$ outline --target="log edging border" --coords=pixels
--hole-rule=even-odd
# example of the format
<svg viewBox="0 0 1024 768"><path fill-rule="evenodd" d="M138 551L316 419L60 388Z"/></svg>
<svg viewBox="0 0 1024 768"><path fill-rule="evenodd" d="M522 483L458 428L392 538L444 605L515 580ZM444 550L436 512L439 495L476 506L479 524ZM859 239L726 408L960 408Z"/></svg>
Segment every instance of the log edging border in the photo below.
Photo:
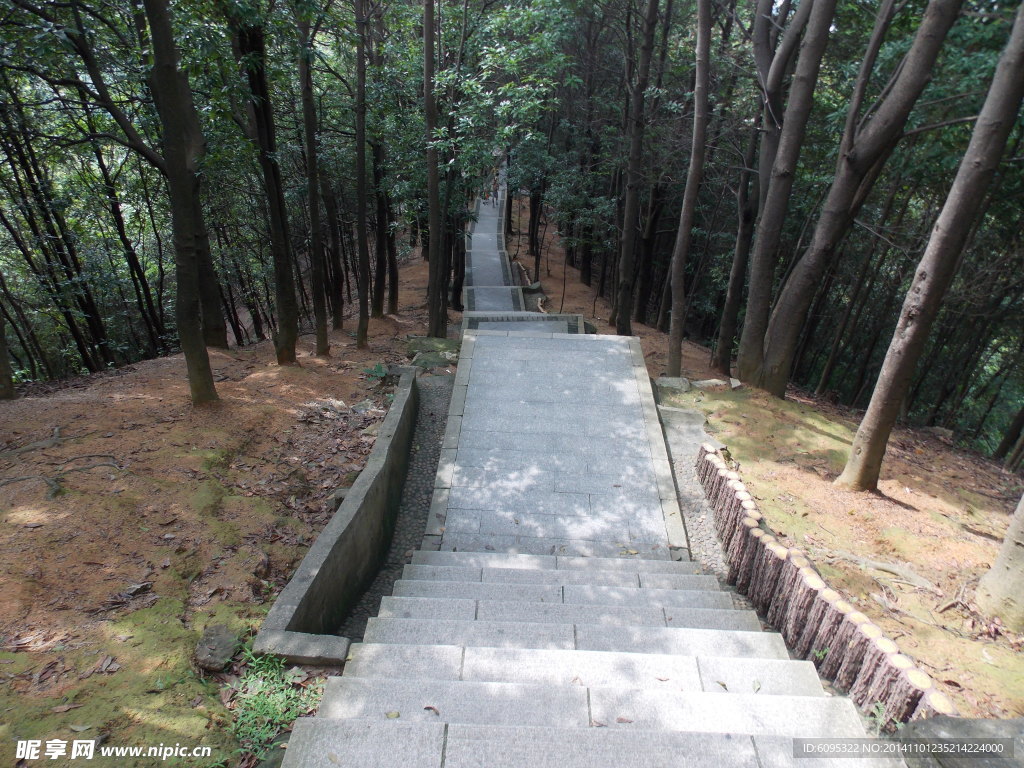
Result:
<svg viewBox="0 0 1024 768"><path fill-rule="evenodd" d="M715 446L704 443L697 452L696 473L713 512L713 522L728 565L726 581L749 598L759 614L781 634L793 656L813 662L821 676L850 697L862 711L878 717L882 723L900 723L936 715L957 715L956 709L949 697L938 690L930 676L915 665L878 626L829 586L803 551L783 546L774 535L737 472L732 470Z"/></svg>

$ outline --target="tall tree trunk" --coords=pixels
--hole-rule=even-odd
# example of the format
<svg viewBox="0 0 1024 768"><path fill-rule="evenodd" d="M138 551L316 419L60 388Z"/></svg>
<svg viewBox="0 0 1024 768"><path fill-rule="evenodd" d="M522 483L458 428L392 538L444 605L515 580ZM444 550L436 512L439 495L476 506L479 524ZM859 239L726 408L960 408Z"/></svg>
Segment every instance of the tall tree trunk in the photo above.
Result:
<svg viewBox="0 0 1024 768"><path fill-rule="evenodd" d="M632 335L631 319L633 292L635 252L637 236L640 189L642 182L643 141L645 124L645 99L650 73L659 8L659 0L648 0L642 20L642 34L638 60L636 81L631 87L629 114L629 151L626 172L626 185L623 206L622 230L618 269L617 302L614 310L616 331L619 335Z"/></svg>
<svg viewBox="0 0 1024 768"><path fill-rule="evenodd" d="M1023 3L1018 10L1009 41L999 60L993 80L952 186L934 227L904 303L901 314L868 408L855 436L850 457L835 485L856 490L872 490L876 488L887 441L942 300L954 276L957 263L976 215L998 166L1024 94L1024 7Z"/></svg>
<svg viewBox="0 0 1024 768"><path fill-rule="evenodd" d="M384 161L383 146L380 141L373 141L371 145L373 168L375 211L375 263L373 287L371 298L371 316L380 318L384 316L385 293L387 281L387 238L390 225L383 186L384 180Z"/></svg>
<svg viewBox="0 0 1024 768"><path fill-rule="evenodd" d="M737 334L739 314L741 306L758 204L759 188L758 177L752 171L757 150L760 122L759 118L752 127L737 188L737 233L725 301L720 322L718 335L712 362L713 368L726 376L732 376L732 350Z"/></svg>
<svg viewBox="0 0 1024 768"><path fill-rule="evenodd" d="M1000 618L1003 625L1016 632L1024 632L1024 497L1022 497L1011 520L997 558L991 569L980 580L976 595L976 602L983 614Z"/></svg>
<svg viewBox="0 0 1024 768"><path fill-rule="evenodd" d="M238 57L245 70L251 95L249 104L250 118L258 149L258 156L267 203L270 233L270 244L274 269L274 291L277 320L275 343L277 362L282 365L295 364L298 332L298 309L283 182L278 158L273 110L266 73L265 30L259 23L253 24L243 18L232 16L230 22L234 31Z"/></svg>
<svg viewBox="0 0 1024 768"><path fill-rule="evenodd" d="M193 220L195 229L193 236L196 242L196 255L199 278L199 293L204 339L207 346L224 349L228 348L226 321L221 308L218 276L214 267L208 231L200 197L196 195L194 202Z"/></svg>
<svg viewBox="0 0 1024 768"><path fill-rule="evenodd" d="M339 330L343 328L344 310L344 291L345 277L343 259L343 253L344 247L341 232L341 223L335 194L325 179L321 177L321 186L327 220L330 246L330 263L332 275L332 279L329 285L332 314L332 329Z"/></svg>
<svg viewBox="0 0 1024 768"><path fill-rule="evenodd" d="M747 302L737 361L737 375L743 382L753 383L757 381L763 358L763 342L768 323L778 249L807 125L814 102L814 93L836 6L836 0L815 0L798 57L782 129L769 178L761 180L762 205L754 237Z"/></svg>
<svg viewBox="0 0 1024 768"><path fill-rule="evenodd" d="M13 372L8 344L6 334L6 320L4 312L0 309L0 400L9 399L14 399L16 395L13 378Z"/></svg>
<svg viewBox="0 0 1024 768"><path fill-rule="evenodd" d="M652 289L655 253L658 236L657 226L659 222L663 206L664 188L662 184L656 184L651 191L643 233L640 239L639 255L637 270L636 298L633 316L633 320L642 324L646 324Z"/></svg>
<svg viewBox="0 0 1024 768"><path fill-rule="evenodd" d="M316 355L323 357L329 356L330 350L327 327L325 263L323 236L320 214L319 148L317 138L318 129L312 78L312 60L315 54L310 33L310 23L301 11L297 11L297 22L300 46L299 57L299 68L306 162L307 199L309 208L311 279L312 301L315 321Z"/></svg>
<svg viewBox="0 0 1024 768"><path fill-rule="evenodd" d="M392 201L389 195L385 193L384 197L386 218L389 224L386 234L388 285L388 292L387 313L394 315L398 314L399 308L399 276L398 253L395 227L393 224L395 220L394 215Z"/></svg>
<svg viewBox="0 0 1024 768"><path fill-rule="evenodd" d="M864 122L859 114L862 97L873 68L875 40L880 44L881 32L888 24L878 23L848 112L835 175L808 249L796 264L780 293L763 340L763 361L760 374L748 380L779 398L784 396L800 332L819 282L840 243L899 140L914 104L930 80L941 47L960 10L963 0L930 0L910 49L898 67L886 92L874 108L872 118Z"/></svg>
<svg viewBox="0 0 1024 768"><path fill-rule="evenodd" d="M97 162L115 229L127 263L139 312L145 326L151 350L154 355L163 348L163 337L165 332L155 307L150 287L134 246L128 234L121 203L115 184L105 160L101 147L98 142L93 142L93 149ZM91 125L91 117L87 117L91 131L96 131Z"/></svg>
<svg viewBox="0 0 1024 768"><path fill-rule="evenodd" d="M667 370L670 377L681 376L682 343L684 332L686 296L685 291L685 268L690 246L698 196L702 180L709 112L708 97L710 68L711 0L697 0L696 66L694 92L694 112L690 159L678 229L671 259L671 285L672 297Z"/></svg>
<svg viewBox="0 0 1024 768"><path fill-rule="evenodd" d="M426 153L427 172L428 234L427 242L430 258L427 295L428 313L428 335L443 338L447 336L447 276L446 261L441 252L441 223L440 184L438 166L438 155L434 134L437 124L437 106L434 92L435 42L434 0L424 0L424 58L424 106L427 148Z"/></svg>
<svg viewBox="0 0 1024 768"><path fill-rule="evenodd" d="M187 79L178 67L178 58L167 0L143 0L153 47L153 63L150 80L161 124L175 248L175 265L177 292L175 315L178 334L185 359L192 403L197 405L218 399L203 336L199 295L199 277L195 219L201 179L199 163L205 150L205 143Z"/></svg>
<svg viewBox="0 0 1024 768"><path fill-rule="evenodd" d="M355 7L357 35L356 58L357 92L355 124L356 180L357 212L356 218L357 236L358 306L358 320L356 338L357 348L366 348L368 344L370 277L370 261L368 239L368 196L366 174L366 61L368 25L366 0L356 0Z"/></svg>

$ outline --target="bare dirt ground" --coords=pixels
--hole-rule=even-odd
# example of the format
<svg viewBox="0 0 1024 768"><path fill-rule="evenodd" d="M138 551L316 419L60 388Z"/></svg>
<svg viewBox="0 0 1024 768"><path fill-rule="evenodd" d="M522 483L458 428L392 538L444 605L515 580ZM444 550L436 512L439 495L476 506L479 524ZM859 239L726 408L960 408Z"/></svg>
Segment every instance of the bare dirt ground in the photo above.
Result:
<svg viewBox="0 0 1024 768"><path fill-rule="evenodd" d="M772 529L789 545L806 551L829 583L881 626L952 698L964 717L1024 717L1024 638L979 615L972 601L977 582L994 560L1024 485L1024 479L979 455L958 449L949 441L926 430L898 428L890 440L878 495L837 490L831 484L841 471L861 414L791 390L784 401L745 388L732 393L726 388L716 392L689 392L673 403L706 412L710 429L739 463L741 476L762 508ZM607 321L611 305L579 282L578 269L564 267L564 254L553 226L548 226L541 272L549 312L557 312L564 292L564 311L582 313L605 333L615 333ZM635 323L651 376L664 375L668 335ZM710 350L686 340L683 351L683 376L695 380L720 377L709 365ZM509 238L509 252L517 252L532 274L534 257L526 255L526 205L513 212L523 237ZM869 566L894 566L898 573Z"/></svg>
<svg viewBox="0 0 1024 768"><path fill-rule="evenodd" d="M276 366L272 342L210 353L221 401L195 410L189 405L183 358L176 355L57 385L38 386L21 399L0 405L0 764L13 765L16 739L107 739L111 745L200 744L214 747L210 765L224 764L236 747L228 728L235 667L220 675L201 675L190 658L203 627L224 622L243 637L253 630L334 508L328 497L337 487L350 485L364 464L389 403L374 366L405 361L405 337L425 332L425 264L417 259L401 269L400 315L371 321L369 349L357 350L349 329L331 332L331 357L314 358L312 335L300 337L299 367Z"/></svg>

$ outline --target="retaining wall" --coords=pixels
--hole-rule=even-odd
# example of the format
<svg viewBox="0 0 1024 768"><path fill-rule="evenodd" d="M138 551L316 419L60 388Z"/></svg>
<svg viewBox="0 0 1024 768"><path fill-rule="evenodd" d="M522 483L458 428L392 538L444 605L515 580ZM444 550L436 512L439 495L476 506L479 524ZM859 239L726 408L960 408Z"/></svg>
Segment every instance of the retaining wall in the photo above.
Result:
<svg viewBox="0 0 1024 768"><path fill-rule="evenodd" d="M329 522L319 535L288 584L275 601L254 640L254 652L284 656L295 663L340 664L346 658L350 640L331 634L377 573L391 541L408 466L418 401L415 369L403 368L391 408L380 426L377 440L364 468Z"/></svg>

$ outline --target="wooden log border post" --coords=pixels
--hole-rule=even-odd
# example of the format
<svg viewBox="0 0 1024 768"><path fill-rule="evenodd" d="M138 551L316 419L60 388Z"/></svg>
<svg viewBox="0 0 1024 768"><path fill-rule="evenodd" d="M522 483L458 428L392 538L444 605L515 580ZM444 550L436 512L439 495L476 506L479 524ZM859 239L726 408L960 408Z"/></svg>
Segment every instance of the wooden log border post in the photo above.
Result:
<svg viewBox="0 0 1024 768"><path fill-rule="evenodd" d="M827 585L802 550L786 548L769 529L737 472L733 471L713 445L702 445L697 460L697 476L714 511L714 525L727 560L727 582L749 597L760 614L780 632L794 656L813 661L821 677L832 682L837 689L847 693L858 707L889 724L938 715L956 715L952 701L936 689L930 677L913 663L880 628Z"/></svg>

